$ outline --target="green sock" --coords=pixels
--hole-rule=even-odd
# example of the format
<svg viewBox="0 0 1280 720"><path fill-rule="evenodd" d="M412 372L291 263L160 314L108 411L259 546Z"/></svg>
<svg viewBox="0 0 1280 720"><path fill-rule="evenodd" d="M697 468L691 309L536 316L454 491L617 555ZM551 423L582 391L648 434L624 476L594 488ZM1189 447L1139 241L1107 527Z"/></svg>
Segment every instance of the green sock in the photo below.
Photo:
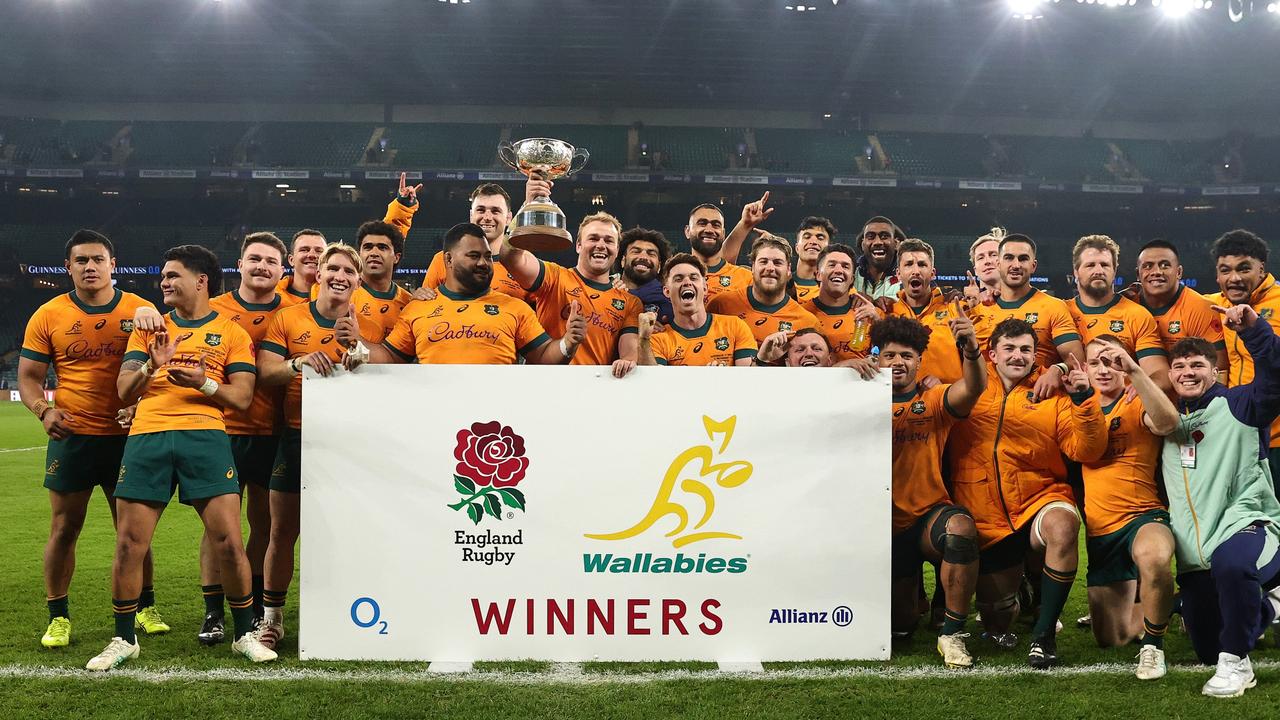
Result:
<svg viewBox="0 0 1280 720"><path fill-rule="evenodd" d="M139 609L144 609L155 605L155 596L153 587L149 585L142 587L141 595L138 600L138 605Z"/></svg>
<svg viewBox="0 0 1280 720"><path fill-rule="evenodd" d="M47 600L47 604L49 613L50 621L58 617L63 617L69 619L68 597L65 593L61 597Z"/></svg>
<svg viewBox="0 0 1280 720"><path fill-rule="evenodd" d="M264 608L283 608L286 602L287 596L287 591L264 590L263 598L264 602Z"/></svg>
<svg viewBox="0 0 1280 720"><path fill-rule="evenodd" d="M252 586L253 606L255 617L263 617L264 599L264 575L252 575Z"/></svg>
<svg viewBox="0 0 1280 720"><path fill-rule="evenodd" d="M1032 633L1033 638L1052 636L1056 631L1056 623L1061 614L1066 602L1076 574L1075 570L1065 572L1056 570L1044 565L1041 581L1041 602L1039 615Z"/></svg>
<svg viewBox="0 0 1280 720"><path fill-rule="evenodd" d="M1163 649L1163 642L1169 623L1157 624L1144 617L1144 633L1141 639L1141 645L1152 645L1159 649Z"/></svg>
<svg viewBox="0 0 1280 720"><path fill-rule="evenodd" d="M115 637L119 637L130 643L136 643L136 636L134 623L139 604L139 600L123 600L113 599L113 606L115 625Z"/></svg>
<svg viewBox="0 0 1280 720"><path fill-rule="evenodd" d="M204 600L206 615L216 615L220 616L224 615L224 602L225 596L222 584L215 584L213 585L204 585L201 587Z"/></svg>
<svg viewBox="0 0 1280 720"><path fill-rule="evenodd" d="M967 614L958 614L948 609L944 612L944 620L939 635L952 635L963 631L967 618Z"/></svg>
<svg viewBox="0 0 1280 720"><path fill-rule="evenodd" d="M239 597L228 597L227 602L231 610L234 630L234 639L238 640L243 636L254 629L255 619L252 602L252 594Z"/></svg>

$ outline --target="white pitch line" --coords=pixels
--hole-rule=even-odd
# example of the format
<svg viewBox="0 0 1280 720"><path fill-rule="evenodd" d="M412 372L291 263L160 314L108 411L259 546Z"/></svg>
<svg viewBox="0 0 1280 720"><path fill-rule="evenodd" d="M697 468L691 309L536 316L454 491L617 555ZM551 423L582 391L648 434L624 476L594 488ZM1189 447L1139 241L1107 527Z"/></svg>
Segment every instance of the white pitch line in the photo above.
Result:
<svg viewBox="0 0 1280 720"><path fill-rule="evenodd" d="M0 449L0 453L4 453L25 452L36 450L45 449L45 446L34 446L32 447L20 448Z"/></svg>
<svg viewBox="0 0 1280 720"><path fill-rule="evenodd" d="M1108 663L1060 667L1046 672L1018 666L979 666L969 670L949 670L941 666L814 668L798 668L739 673L710 670L675 670L639 673L612 672L586 673L579 663L554 663L549 672L480 671L448 675L432 674L425 669L419 670L331 670L320 668L229 668L206 670L179 668L148 670L127 667L106 673L93 673L79 669L13 664L0 666L0 678L29 679L91 679L122 678L151 683L207 681L258 682L305 680L334 683L492 683L508 685L632 685L676 681L703 681L746 680L757 681L847 679L945 679L1032 676L1065 678L1092 675L1132 675L1134 664ZM1170 674L1207 676L1212 673L1212 666L1174 665L1169 667ZM1280 669L1280 660L1254 661L1254 669L1271 670Z"/></svg>

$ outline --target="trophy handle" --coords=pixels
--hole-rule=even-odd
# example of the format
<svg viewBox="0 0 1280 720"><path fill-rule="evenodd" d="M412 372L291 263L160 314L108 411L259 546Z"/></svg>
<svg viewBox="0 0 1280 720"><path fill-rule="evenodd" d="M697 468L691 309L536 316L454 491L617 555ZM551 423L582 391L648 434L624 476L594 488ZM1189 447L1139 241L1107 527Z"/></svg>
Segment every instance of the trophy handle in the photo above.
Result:
<svg viewBox="0 0 1280 720"><path fill-rule="evenodd" d="M590 156L589 152L584 148L576 148L571 160L570 168L565 175L572 175L582 170ZM575 162L579 160L580 158L580 162Z"/></svg>
<svg viewBox="0 0 1280 720"><path fill-rule="evenodd" d="M501 160L513 169L518 171L520 170L513 146L509 141L502 141L498 147L498 155Z"/></svg>

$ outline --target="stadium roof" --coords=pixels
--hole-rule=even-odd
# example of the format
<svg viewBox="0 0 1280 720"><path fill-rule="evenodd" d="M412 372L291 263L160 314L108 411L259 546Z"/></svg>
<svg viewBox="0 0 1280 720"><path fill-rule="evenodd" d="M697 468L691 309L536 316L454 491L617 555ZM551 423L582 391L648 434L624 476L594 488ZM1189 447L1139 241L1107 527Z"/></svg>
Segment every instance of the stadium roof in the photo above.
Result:
<svg viewBox="0 0 1280 720"><path fill-rule="evenodd" d="M1015 19L1008 0L810 0L799 13L793 0L50 0L6 0L0 10L0 95L43 100L205 102L289 102L781 109L840 115L903 113L985 114L1144 120L1278 111L1280 98L1280 15L1257 10L1242 22L1231 22L1227 12L1241 0L1219 0L1212 9L1173 19L1142 0L1133 7L1101 7L1105 2L1033 2L1040 20Z"/></svg>

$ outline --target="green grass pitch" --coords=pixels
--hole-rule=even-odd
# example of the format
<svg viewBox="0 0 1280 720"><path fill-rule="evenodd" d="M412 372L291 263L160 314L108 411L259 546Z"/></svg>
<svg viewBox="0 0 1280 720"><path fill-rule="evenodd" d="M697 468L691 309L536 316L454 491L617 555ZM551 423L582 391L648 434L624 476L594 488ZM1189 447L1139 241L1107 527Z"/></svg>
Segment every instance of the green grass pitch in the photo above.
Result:
<svg viewBox="0 0 1280 720"><path fill-rule="evenodd" d="M174 632L162 637L142 637L142 656L111 677L91 677L82 666L107 643L112 630L109 579L113 534L104 500L96 496L79 544L78 564L70 595L74 632L71 647L54 652L38 644L47 621L40 560L48 529L47 491L41 487L45 438L38 423L17 403L0 404L0 706L11 718L108 717L462 717L471 718L547 716L559 718L910 717L1191 717L1274 718L1280 710L1280 655L1271 636L1255 656L1259 686L1237 700L1214 700L1198 695L1211 670L1198 666L1176 619L1166 644L1172 673L1160 682L1140 683L1129 674L1137 649L1099 650L1088 632L1074 628L1074 619L1085 612L1083 571L1064 615L1067 626L1058 638L1064 670L1038 674L1025 670L1026 626L1017 650L1000 653L974 635L968 641L980 667L968 673L942 670L929 632L895 646L891 663L768 663L763 675L718 677L710 664L600 663L566 666L538 662L481 664L466 676L434 676L420 663L298 662L295 632L283 644L281 662L256 668L232 656L228 646L200 647L194 637L203 615L196 562L199 522L191 509L172 502L155 538L157 601ZM286 622L297 629L295 590Z"/></svg>

